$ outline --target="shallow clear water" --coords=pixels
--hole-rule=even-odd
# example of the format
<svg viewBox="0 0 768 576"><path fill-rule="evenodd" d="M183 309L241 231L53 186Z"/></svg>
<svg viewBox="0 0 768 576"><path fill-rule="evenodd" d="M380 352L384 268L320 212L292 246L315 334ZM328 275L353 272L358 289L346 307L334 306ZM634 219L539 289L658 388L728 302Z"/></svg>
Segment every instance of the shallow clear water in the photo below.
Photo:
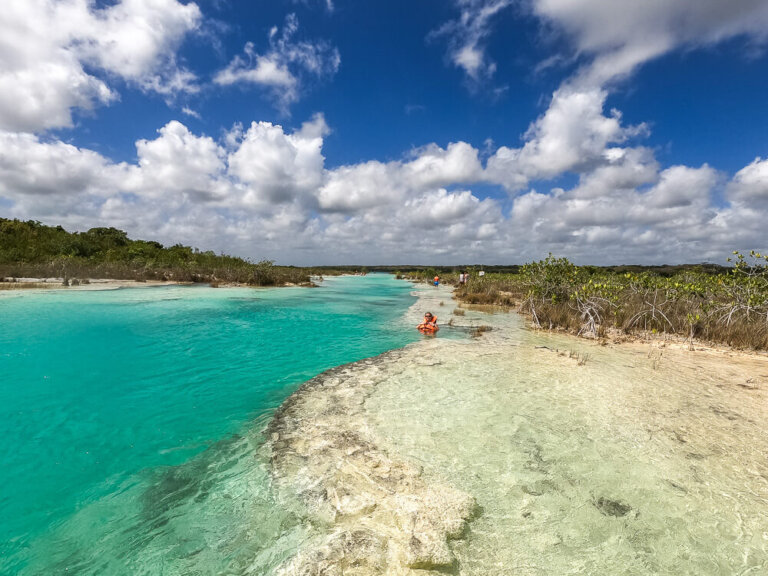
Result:
<svg viewBox="0 0 768 576"><path fill-rule="evenodd" d="M517 315L498 315L481 320L500 329L474 342L436 341L413 350L416 360L391 367L366 402L366 417L385 447L422 465L427 476L465 491L477 499L482 514L471 523L467 538L453 542L459 575L513 574L530 576L575 574L704 575L768 574L768 359L710 352L660 348L646 344L601 347L575 338L524 331Z"/></svg>
<svg viewBox="0 0 768 576"><path fill-rule="evenodd" d="M402 316L414 300L409 284L384 275L326 279L321 289L214 289L203 287L163 287L94 292L61 291L5 294L0 299L0 504L0 573L17 574L221 574L260 573L290 555L309 529L299 508L272 493L266 462L259 454L261 424L300 383L326 368L378 354L419 338Z"/></svg>
<svg viewBox="0 0 768 576"><path fill-rule="evenodd" d="M0 574L269 574L301 551L311 560L339 535L344 546L362 542L361 533L403 536L402 522L426 494L435 502L456 488L476 499L480 512L461 539L451 541L454 574L547 576L594 574L730 576L768 574L768 358L640 344L604 347L571 337L527 331L514 314L453 316L448 293L423 287L415 307L410 285L377 277L329 279L324 288L256 291L171 288L81 294L69 292L14 295L0 301L0 362L3 374L0 414L0 500L4 513L0 528ZM335 433L338 457L307 460L300 471L272 467L261 430L278 404L305 379L330 366L376 354L415 339L421 343L351 369L349 381L331 374L328 385L306 393L292 424L303 426L294 446L315 455ZM324 481L333 489L342 513L328 516L294 499L292 485L323 494ZM405 475L388 504L366 505L378 477L386 488L415 462L423 467L422 476ZM426 309L437 311L443 326L437 339L420 337L412 328ZM478 341L465 339L471 325L493 325ZM384 560L366 573L389 573ZM366 451L348 444L359 437Z"/></svg>

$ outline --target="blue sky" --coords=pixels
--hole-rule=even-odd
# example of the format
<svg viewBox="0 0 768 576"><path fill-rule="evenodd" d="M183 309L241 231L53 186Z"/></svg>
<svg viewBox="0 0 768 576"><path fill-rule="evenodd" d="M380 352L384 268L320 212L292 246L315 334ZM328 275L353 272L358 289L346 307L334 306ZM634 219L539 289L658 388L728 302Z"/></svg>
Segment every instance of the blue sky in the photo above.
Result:
<svg viewBox="0 0 768 576"><path fill-rule="evenodd" d="M583 263L724 261L732 249L767 249L763 221L768 202L768 119L764 112L768 83L768 4L762 1L679 0L647 4L621 0L444 0L361 2L346 0L201 1L159 0L10 0L0 22L0 215L38 220L75 229L114 224L135 236L294 264L518 262L555 252Z"/></svg>

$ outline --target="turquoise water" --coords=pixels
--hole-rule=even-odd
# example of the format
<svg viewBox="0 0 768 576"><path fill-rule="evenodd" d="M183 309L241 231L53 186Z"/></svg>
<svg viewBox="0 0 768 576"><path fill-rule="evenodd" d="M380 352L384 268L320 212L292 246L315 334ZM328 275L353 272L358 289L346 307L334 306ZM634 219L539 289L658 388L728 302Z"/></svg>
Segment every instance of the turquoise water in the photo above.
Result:
<svg viewBox="0 0 768 576"><path fill-rule="evenodd" d="M94 292L47 292L3 294L0 298L0 507L0 574L261 574L287 557L310 531L297 506L272 492L267 464L259 453L261 427L277 406L302 382L329 367L375 355L419 338L402 316L413 301L410 284L382 275L326 279L321 289L213 289L205 287L163 287Z"/></svg>

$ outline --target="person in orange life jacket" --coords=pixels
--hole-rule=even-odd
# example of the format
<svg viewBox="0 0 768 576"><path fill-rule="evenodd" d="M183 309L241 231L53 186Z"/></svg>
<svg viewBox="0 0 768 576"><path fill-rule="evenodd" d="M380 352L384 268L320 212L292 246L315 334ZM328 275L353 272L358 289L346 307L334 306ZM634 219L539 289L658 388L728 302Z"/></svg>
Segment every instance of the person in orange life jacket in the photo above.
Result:
<svg viewBox="0 0 768 576"><path fill-rule="evenodd" d="M439 284L439 276L435 276L434 279L434 286L438 286Z"/></svg>
<svg viewBox="0 0 768 576"><path fill-rule="evenodd" d="M439 328L437 324L437 317L433 315L429 312L425 313L423 321L418 327L419 330L428 331L437 331Z"/></svg>

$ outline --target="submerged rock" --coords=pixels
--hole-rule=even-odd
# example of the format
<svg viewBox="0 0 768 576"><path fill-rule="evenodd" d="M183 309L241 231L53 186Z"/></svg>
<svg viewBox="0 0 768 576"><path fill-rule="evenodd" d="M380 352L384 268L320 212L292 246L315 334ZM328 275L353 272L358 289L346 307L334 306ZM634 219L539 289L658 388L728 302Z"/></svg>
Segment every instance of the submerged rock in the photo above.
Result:
<svg viewBox="0 0 768 576"><path fill-rule="evenodd" d="M269 427L272 473L278 487L300 493L315 521L330 523L330 534L318 537L280 568L279 575L347 575L408 574L415 570L420 574L449 569L456 563L449 541L461 537L477 506L470 495L448 486L427 482L418 466L388 453L377 445L363 414L363 403L383 375L380 365L387 362L389 373L405 352L396 350L372 360L333 369L308 382L281 407Z"/></svg>
<svg viewBox="0 0 768 576"><path fill-rule="evenodd" d="M620 501L609 499L604 497L600 497L594 503L597 509L603 514L607 516L622 517L628 514L632 509L630 506Z"/></svg>

